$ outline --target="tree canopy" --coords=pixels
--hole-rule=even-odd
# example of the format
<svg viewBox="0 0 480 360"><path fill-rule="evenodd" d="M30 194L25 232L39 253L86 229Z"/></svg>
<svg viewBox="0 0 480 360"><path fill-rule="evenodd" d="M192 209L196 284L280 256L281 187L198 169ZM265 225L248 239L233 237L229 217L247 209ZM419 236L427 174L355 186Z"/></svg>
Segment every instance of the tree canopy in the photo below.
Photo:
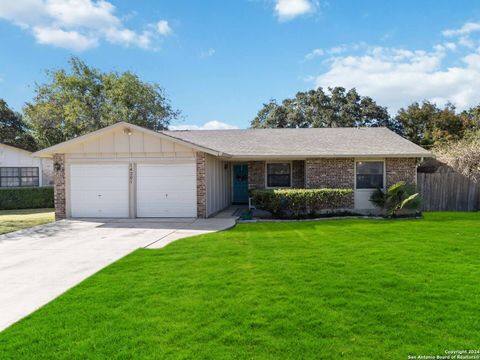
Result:
<svg viewBox="0 0 480 360"><path fill-rule="evenodd" d="M369 97L359 95L355 89L347 90L341 87L329 88L327 92L319 88L305 92L298 92L293 99L284 99L280 105L275 99L263 105L257 115L251 122L251 128L322 127L340 127L363 126L389 126L390 118L386 108L378 105Z"/></svg>
<svg viewBox="0 0 480 360"><path fill-rule="evenodd" d="M32 102L25 105L24 112L41 147L47 147L76 137L120 121L125 121L154 130L166 129L170 121L178 116L179 112L172 108L161 87L155 83L147 83L140 80L138 76L130 72L103 72L97 69L90 67L76 57L72 57L69 62L70 66L69 72L62 69L47 71L48 81L43 84L36 85L35 96Z"/></svg>
<svg viewBox="0 0 480 360"><path fill-rule="evenodd" d="M417 101L406 108L400 109L397 114L396 119L401 128L401 133L404 137L417 144L428 147L446 142L458 140L464 137L466 131L473 129L476 126L473 124L474 120L468 118L467 113L457 114L455 106L450 103L446 104L444 108L440 108L435 104L425 100L421 105Z"/></svg>
<svg viewBox="0 0 480 360"><path fill-rule="evenodd" d="M28 125L23 119L21 115L11 109L3 99L0 99L0 143L10 145L31 151L37 150L37 143L32 135Z"/></svg>

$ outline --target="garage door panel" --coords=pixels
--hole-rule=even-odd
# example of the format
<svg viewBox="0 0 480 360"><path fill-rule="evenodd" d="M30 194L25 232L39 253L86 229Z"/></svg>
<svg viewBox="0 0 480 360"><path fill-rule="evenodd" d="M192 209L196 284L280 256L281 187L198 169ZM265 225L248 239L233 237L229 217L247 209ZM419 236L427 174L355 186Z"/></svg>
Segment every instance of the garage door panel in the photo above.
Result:
<svg viewBox="0 0 480 360"><path fill-rule="evenodd" d="M82 178L81 182L72 183L71 189L74 190L91 191L95 192L99 189L102 189L103 192L112 192L123 191L125 188L125 184L121 181L117 181L123 177L103 177L103 181L108 184L108 188L99 184L98 178L91 178Z"/></svg>
<svg viewBox="0 0 480 360"><path fill-rule="evenodd" d="M128 164L72 164L70 170L71 175L70 187L71 217L129 217L129 211Z"/></svg>
<svg viewBox="0 0 480 360"><path fill-rule="evenodd" d="M196 186L196 182L190 179L178 178L165 179L151 178L152 180L147 181L138 179L137 181L139 186L142 190L148 190L153 192L170 193L175 191L179 192L188 191L194 191Z"/></svg>
<svg viewBox="0 0 480 360"><path fill-rule="evenodd" d="M195 173L195 164L191 163L185 163L181 164L161 164L151 165L141 164L137 166L143 170L142 177L150 177L172 177L174 178L180 176L189 176Z"/></svg>
<svg viewBox="0 0 480 360"><path fill-rule="evenodd" d="M153 165L139 164L137 167L137 217L196 217L196 167L194 162L186 164L157 164Z"/></svg>

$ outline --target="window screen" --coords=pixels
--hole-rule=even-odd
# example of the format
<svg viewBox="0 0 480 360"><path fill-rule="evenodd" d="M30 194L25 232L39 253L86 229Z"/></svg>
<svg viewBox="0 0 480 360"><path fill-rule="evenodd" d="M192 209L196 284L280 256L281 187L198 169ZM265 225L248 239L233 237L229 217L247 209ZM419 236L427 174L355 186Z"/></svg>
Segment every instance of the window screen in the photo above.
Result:
<svg viewBox="0 0 480 360"><path fill-rule="evenodd" d="M290 187L290 163L271 163L267 165L267 187Z"/></svg>
<svg viewBox="0 0 480 360"><path fill-rule="evenodd" d="M384 166L383 162L371 161L361 161L356 163L356 189L370 189L383 188L383 179L384 177L383 172Z"/></svg>

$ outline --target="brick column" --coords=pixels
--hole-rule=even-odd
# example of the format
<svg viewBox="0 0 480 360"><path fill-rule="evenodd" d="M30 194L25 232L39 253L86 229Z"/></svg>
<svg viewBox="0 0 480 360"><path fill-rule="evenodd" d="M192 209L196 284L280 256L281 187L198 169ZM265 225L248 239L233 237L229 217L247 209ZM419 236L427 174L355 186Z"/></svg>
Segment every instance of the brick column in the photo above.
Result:
<svg viewBox="0 0 480 360"><path fill-rule="evenodd" d="M385 163L386 171L386 182L387 188L394 184L400 181L404 181L410 184L416 184L416 158L387 158Z"/></svg>
<svg viewBox="0 0 480 360"><path fill-rule="evenodd" d="M248 161L248 189L261 189L265 188L265 161Z"/></svg>
<svg viewBox="0 0 480 360"><path fill-rule="evenodd" d="M197 217L202 218L207 218L206 199L206 157L204 152L196 152L196 167L197 189Z"/></svg>
<svg viewBox="0 0 480 360"><path fill-rule="evenodd" d="M66 218L66 198L65 181L66 183L65 174L65 154L54 154L53 158L54 176L54 196L55 216L55 220L60 220Z"/></svg>

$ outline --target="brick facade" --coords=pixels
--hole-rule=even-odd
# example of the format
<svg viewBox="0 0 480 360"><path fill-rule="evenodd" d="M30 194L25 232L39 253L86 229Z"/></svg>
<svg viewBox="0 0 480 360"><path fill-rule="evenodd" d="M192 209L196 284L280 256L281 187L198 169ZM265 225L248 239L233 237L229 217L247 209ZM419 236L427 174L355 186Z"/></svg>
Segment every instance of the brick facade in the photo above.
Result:
<svg viewBox="0 0 480 360"><path fill-rule="evenodd" d="M265 161L248 161L248 189L261 189L265 188Z"/></svg>
<svg viewBox="0 0 480 360"><path fill-rule="evenodd" d="M354 158L316 158L314 159L307 159L305 163L305 177L306 181L305 186L307 188L337 188L354 189L354 167L355 165Z"/></svg>
<svg viewBox="0 0 480 360"><path fill-rule="evenodd" d="M206 197L206 157L205 153L201 152L196 152L196 169L197 191L197 217L202 218L207 218Z"/></svg>
<svg viewBox="0 0 480 360"><path fill-rule="evenodd" d="M385 162L386 174L386 186L388 187L400 181L404 181L411 184L416 184L416 158L387 158Z"/></svg>
<svg viewBox="0 0 480 360"><path fill-rule="evenodd" d="M296 161L292 161L292 187L295 188L304 188L305 186L305 161L303 160L294 160Z"/></svg>
<svg viewBox="0 0 480 360"><path fill-rule="evenodd" d="M66 198L65 181L66 183L65 174L65 154L54 154L53 158L54 178L54 197L55 215L55 219L57 220L66 219Z"/></svg>

